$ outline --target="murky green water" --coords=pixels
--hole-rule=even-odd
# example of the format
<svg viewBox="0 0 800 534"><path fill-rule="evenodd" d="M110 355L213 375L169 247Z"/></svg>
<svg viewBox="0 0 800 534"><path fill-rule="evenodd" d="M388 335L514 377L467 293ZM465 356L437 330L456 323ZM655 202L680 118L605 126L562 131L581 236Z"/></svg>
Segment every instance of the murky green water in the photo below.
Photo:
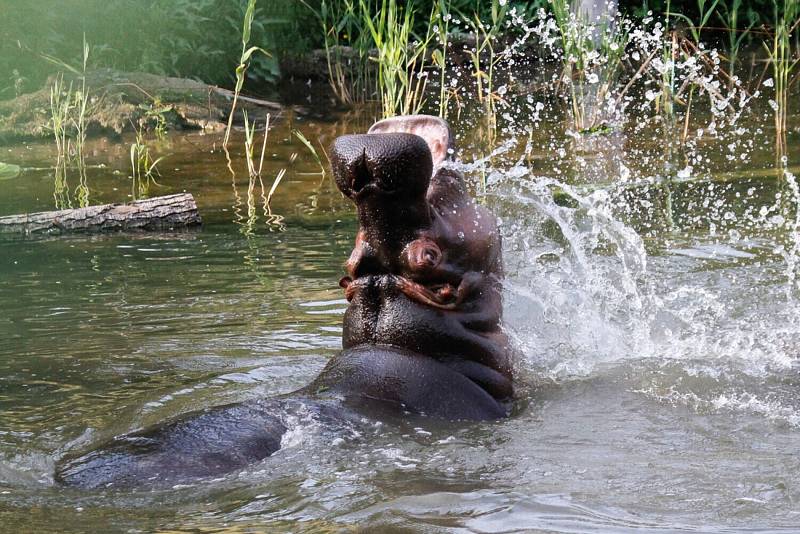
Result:
<svg viewBox="0 0 800 534"><path fill-rule="evenodd" d="M196 197L206 225L192 233L0 239L0 531L340 531L358 527L435 532L586 532L795 530L800 521L800 308L798 304L796 239L787 221L796 210L786 180L777 178L769 145L749 147L747 160L729 160L722 140L692 148L693 171L675 167L670 184L660 179L658 139L620 138L592 146L550 150L553 129L540 124L535 151L518 165L519 145L483 166L466 168L477 182L487 181L486 201L502 216L507 270L505 325L521 351L518 372L520 398L514 417L493 423L449 424L411 417L399 427L367 418L360 424L331 429L309 417L295 420L280 452L260 464L218 480L158 492L77 491L52 484L54 462L69 451L86 449L108 438L203 407L288 392L309 382L340 346L341 320L346 303L337 284L355 232L354 213L289 130L293 126L327 146L339 133L365 130L368 121L344 117L327 121L283 121L272 131L265 190L281 167L289 169L266 215L260 182L251 189L236 155L238 177L232 180L216 136L172 134L157 150L167 155L155 194L188 191ZM4 147L0 159L35 169L0 185L0 215L53 208L50 144ZM123 201L128 193L128 144L98 140L90 148L92 202ZM457 125L467 163L483 157L472 130ZM620 185L620 162L629 174L629 185Z"/></svg>

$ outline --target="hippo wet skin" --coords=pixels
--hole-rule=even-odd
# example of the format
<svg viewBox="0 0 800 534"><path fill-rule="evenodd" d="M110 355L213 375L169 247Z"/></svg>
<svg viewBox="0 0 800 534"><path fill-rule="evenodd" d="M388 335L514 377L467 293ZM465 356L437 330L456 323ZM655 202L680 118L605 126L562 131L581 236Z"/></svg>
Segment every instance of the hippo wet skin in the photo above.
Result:
<svg viewBox="0 0 800 534"><path fill-rule="evenodd" d="M266 458L278 450L286 427L282 415L300 403L323 420L354 419L361 409L387 408L399 414L410 412L451 420L485 420L506 417L513 394L511 360L506 337L500 329L502 266L500 238L495 217L471 198L460 173L441 167L452 151L450 130L445 122L432 116L396 117L376 123L367 134L340 136L332 146L332 168L338 188L357 205L359 227L354 249L346 264L346 275L340 282L349 304L344 317L343 350L333 357L317 378L305 388L283 396L206 409L151 428L114 438L111 442L82 456L64 459L57 465L56 480L68 485L87 488L173 485L204 477L219 476Z"/></svg>

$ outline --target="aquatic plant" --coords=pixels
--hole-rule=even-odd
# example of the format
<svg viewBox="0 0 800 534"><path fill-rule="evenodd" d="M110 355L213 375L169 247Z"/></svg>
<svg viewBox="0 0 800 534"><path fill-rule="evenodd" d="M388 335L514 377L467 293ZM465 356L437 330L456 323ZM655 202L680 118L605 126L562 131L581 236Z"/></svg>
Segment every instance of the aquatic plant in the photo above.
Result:
<svg viewBox="0 0 800 534"><path fill-rule="evenodd" d="M323 0L317 10L304 0L299 1L315 15L322 28L329 84L338 101L350 105L364 102L372 89L371 70L367 67L371 45L369 34L364 25L363 13L356 8L355 0Z"/></svg>
<svg viewBox="0 0 800 534"><path fill-rule="evenodd" d="M697 0L698 19L696 22L684 14L677 12L671 13L669 10L670 6L668 2L666 16L668 22L670 16L673 16L686 22L695 45L690 47L693 49L687 55L693 53L701 57L705 55L706 51L700 48L702 46L701 39L701 35L710 18L715 12L717 6L721 0L715 0L709 5L706 0ZM685 115L684 120L684 126L681 138L684 143L688 135L689 122L691 115L691 110L694 94L697 84L695 83L690 83ZM672 31L672 61L676 62L676 47L678 40L678 32ZM680 39L682 45L685 43L685 39ZM670 95L675 95L674 90Z"/></svg>
<svg viewBox="0 0 800 534"><path fill-rule="evenodd" d="M453 95L453 91L450 91L446 82L447 68L447 57L449 41L449 29L452 18L450 10L450 2L447 0L437 0L439 19L433 26L433 30L440 46L431 53L431 61L439 70L439 116L446 120L448 115L448 104Z"/></svg>
<svg viewBox="0 0 800 534"><path fill-rule="evenodd" d="M769 102L774 111L774 121L776 140L776 152L780 155L786 154L786 140L788 109L788 94L791 87L797 80L797 76L791 76L800 61L799 49L793 49L792 36L800 25L800 0L773 0L774 14L775 19L771 46L763 43L773 68L774 88L774 99Z"/></svg>
<svg viewBox="0 0 800 534"><path fill-rule="evenodd" d="M382 0L377 13L373 18L366 0L359 0L364 23L370 34L377 52L376 60L378 67L377 87L381 101L383 118L404 114L417 114L424 104L428 73L425 71L426 53L433 36L433 25L429 24L426 36L420 41L412 42L412 34L415 12L413 2L409 2L403 10L396 0ZM435 3L430 18L431 22L438 20L438 5Z"/></svg>
<svg viewBox="0 0 800 534"><path fill-rule="evenodd" d="M240 225L240 230L243 235L250 237L254 235L260 217L263 217L265 226L271 231L275 229L280 231L285 230L284 216L272 212L271 203L273 196L286 173L288 169L282 168L277 174L268 193L265 187L262 176L249 177L246 195L246 216L242 215L241 210L242 201L234 180L233 185L236 202L234 206L234 211L237 218L235 222ZM293 163L297 156L295 152L289 160ZM260 199L261 214L259 214L257 199Z"/></svg>
<svg viewBox="0 0 800 534"><path fill-rule="evenodd" d="M57 159L54 172L54 197L56 208L63 209L71 207L70 192L67 177L69 167L74 167L78 174L78 184L75 189L74 194L79 207L86 207L89 203L89 190L86 172L85 147L87 132L87 119L89 100L86 78L90 48L84 38L83 49L82 70L78 70L54 58L49 59L76 74L80 77L80 88L73 90L72 82L67 88L61 74L57 75L50 89L50 125L56 144Z"/></svg>
<svg viewBox="0 0 800 534"><path fill-rule="evenodd" d="M255 121L250 125L247 112L243 112L245 127L245 154L248 173L251 178L259 177L262 171L270 127L270 114L266 115L264 126L264 135L257 167L255 163L255 139L256 123Z"/></svg>
<svg viewBox="0 0 800 534"><path fill-rule="evenodd" d="M449 100L457 96L445 83L447 49L450 37L450 22L452 18L452 0L432 0L415 3L376 0L322 0L317 8L305 0L300 0L316 17L322 28L329 83L338 101L350 105L363 102L376 95L390 108L404 112L415 112L421 108L427 81L426 63L429 62L439 70L439 114L445 117ZM430 15L423 23L415 15L419 4L430 3ZM433 51L429 48L435 36L439 45ZM413 43L416 32L424 37ZM466 5L470 2L455 2Z"/></svg>
<svg viewBox="0 0 800 534"><path fill-rule="evenodd" d="M320 174L324 176L326 174L325 167L322 162L316 150L310 141L298 130L294 129L292 132L295 137L307 148L316 162L320 168ZM324 149L320 143L320 147L324 150Z"/></svg>
<svg viewBox="0 0 800 534"><path fill-rule="evenodd" d="M83 56L81 78L81 89L75 93L73 105L77 114L71 118L75 130L74 149L74 158L79 177L79 182L76 187L75 194L79 207L87 207L89 203L89 192L85 158L86 124L87 107L89 100L86 81L86 77L90 48L84 36L83 47Z"/></svg>
<svg viewBox="0 0 800 534"><path fill-rule="evenodd" d="M560 36L563 70L562 80L568 87L573 126L576 131L589 133L605 127L613 118L603 104L611 98L621 71L621 61L628 42L627 25L615 18L609 19L605 17L598 21L590 21L579 9L574 9L569 0L552 0L551 5Z"/></svg>
<svg viewBox="0 0 800 534"><path fill-rule="evenodd" d="M269 208L271 205L271 201L274 194L278 186L281 182L287 171L287 168L282 168L278 173L273 181L273 183L266 198L265 205ZM292 155L291 161L293 161L297 158L296 153Z"/></svg>
<svg viewBox="0 0 800 534"><path fill-rule="evenodd" d="M756 17L755 13L752 9L748 11L748 24L743 28L739 28L739 17L742 6L742 0L733 0L729 6L726 2L719 3L719 8L717 13L719 18L725 26L728 39L727 47L728 63L728 71L731 76L730 84L734 83L737 63L743 41L749 36L750 32L756 23Z"/></svg>
<svg viewBox="0 0 800 534"><path fill-rule="evenodd" d="M135 136L135 141L131 144L130 151L131 175L131 196L133 200L146 199L149 195L151 185L159 185L154 178L156 174L160 175L157 166L165 157L160 157L154 160L152 157L149 146L145 142L143 128L137 128L134 124Z"/></svg>
<svg viewBox="0 0 800 534"><path fill-rule="evenodd" d="M256 225L260 217L258 207L259 197L265 223L270 228L284 229L283 217L272 213L271 208L272 198L287 171L285 168L278 172L268 192L264 182L263 175L263 167L271 124L271 115L267 115L264 122L264 136L261 143L260 151L256 153L257 143L256 133L258 129L256 121L251 122L246 110L243 114L245 124L244 133L245 162L248 172L246 199L240 194L235 172L229 154L227 156L234 198L233 211L235 217L234 221L239 227L242 234L249 237L255 234ZM296 152L289 160L293 163L297 156Z"/></svg>
<svg viewBox="0 0 800 534"><path fill-rule="evenodd" d="M494 80L495 70L499 62L503 57L496 52L495 43L500 33L505 17L507 8L506 3L498 0L492 0L491 19L485 23L476 12L473 17L469 22L474 33L476 42L475 48L469 52L473 68L473 74L476 78L477 94L478 101L483 108L485 123L486 141L489 146L494 145L496 136L497 125L496 112L496 104L503 97L495 91ZM486 62L482 63L483 55L487 56Z"/></svg>
<svg viewBox="0 0 800 534"><path fill-rule="evenodd" d="M167 120L166 115L174 110L173 105L164 104L159 96L152 96L148 94L151 100L149 103L144 103L139 105L139 109L143 111L145 121L151 123L153 132L159 140L165 139L167 134Z"/></svg>
<svg viewBox="0 0 800 534"><path fill-rule="evenodd" d="M236 80L234 94L223 143L223 147L227 148L233 123L233 120L239 96L242 88L244 84L246 72L251 58L256 52L260 52L269 58L269 52L258 46L249 46L257 0L248 0L247 8L245 12L241 37L242 49L238 65L235 70L235 74Z"/></svg>
<svg viewBox="0 0 800 534"><path fill-rule="evenodd" d="M50 89L50 111L51 115L50 124L54 137L56 145L57 159L54 171L54 200L56 209L66 209L71 207L67 177L67 171L70 143L67 132L72 105L72 91L71 86L65 91L63 76L58 75Z"/></svg>
<svg viewBox="0 0 800 534"><path fill-rule="evenodd" d="M715 12L717 6L721 0L715 0L709 5L706 0L697 0L698 19L696 22L681 12L669 12L670 4L667 5L667 17L672 16L682 19L687 23L690 32L694 40L698 45L701 41L701 34L703 30L708 23L710 18Z"/></svg>
<svg viewBox="0 0 800 534"><path fill-rule="evenodd" d="M244 113L245 129L245 154L249 177L248 194L248 205L253 202L256 180L260 185L262 199L264 203L264 207L271 216L270 206L272 198L280 183L287 172L286 168L281 169L276 176L268 193L264 194L266 190L262 178L263 166L270 128L271 115L267 114L264 124L264 136L261 145L260 155L258 159L258 165L256 165L255 151L256 141L255 133L256 131L256 122L250 123L246 112ZM293 154L291 158L292 162L296 159L297 155ZM313 150L309 143L309 147Z"/></svg>

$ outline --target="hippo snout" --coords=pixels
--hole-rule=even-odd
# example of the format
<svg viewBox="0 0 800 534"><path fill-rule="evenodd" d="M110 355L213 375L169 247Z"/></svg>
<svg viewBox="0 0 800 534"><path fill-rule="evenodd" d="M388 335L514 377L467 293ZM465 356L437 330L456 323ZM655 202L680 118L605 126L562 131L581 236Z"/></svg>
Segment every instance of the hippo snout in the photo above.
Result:
<svg viewBox="0 0 800 534"><path fill-rule="evenodd" d="M334 142L331 152L332 168L337 185L343 194L357 202L362 197L374 193L378 193L405 198L423 198L429 185L433 170L432 156L425 140L417 135L405 133L381 133L379 134L347 135L340 137Z"/></svg>

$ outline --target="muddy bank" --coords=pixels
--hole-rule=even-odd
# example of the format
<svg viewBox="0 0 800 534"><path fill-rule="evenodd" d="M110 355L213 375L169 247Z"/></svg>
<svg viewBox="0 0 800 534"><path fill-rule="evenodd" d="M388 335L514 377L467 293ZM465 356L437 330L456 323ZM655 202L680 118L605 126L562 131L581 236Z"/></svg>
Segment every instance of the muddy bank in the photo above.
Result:
<svg viewBox="0 0 800 534"><path fill-rule="evenodd" d="M87 110L87 131L96 135L118 135L134 126L152 129L160 126L170 130L224 129L231 107L234 94L228 90L193 80L162 76L145 73L127 73L106 69L87 73L87 92L90 98ZM50 122L51 116L50 92L56 77L52 75L40 90L6 101L0 101L0 143L51 136ZM237 108L237 122L241 122L241 111L246 110L251 117L261 117L268 112L275 116L283 112L284 107L274 102L241 96ZM73 74L64 74L65 86L81 87L81 79Z"/></svg>

